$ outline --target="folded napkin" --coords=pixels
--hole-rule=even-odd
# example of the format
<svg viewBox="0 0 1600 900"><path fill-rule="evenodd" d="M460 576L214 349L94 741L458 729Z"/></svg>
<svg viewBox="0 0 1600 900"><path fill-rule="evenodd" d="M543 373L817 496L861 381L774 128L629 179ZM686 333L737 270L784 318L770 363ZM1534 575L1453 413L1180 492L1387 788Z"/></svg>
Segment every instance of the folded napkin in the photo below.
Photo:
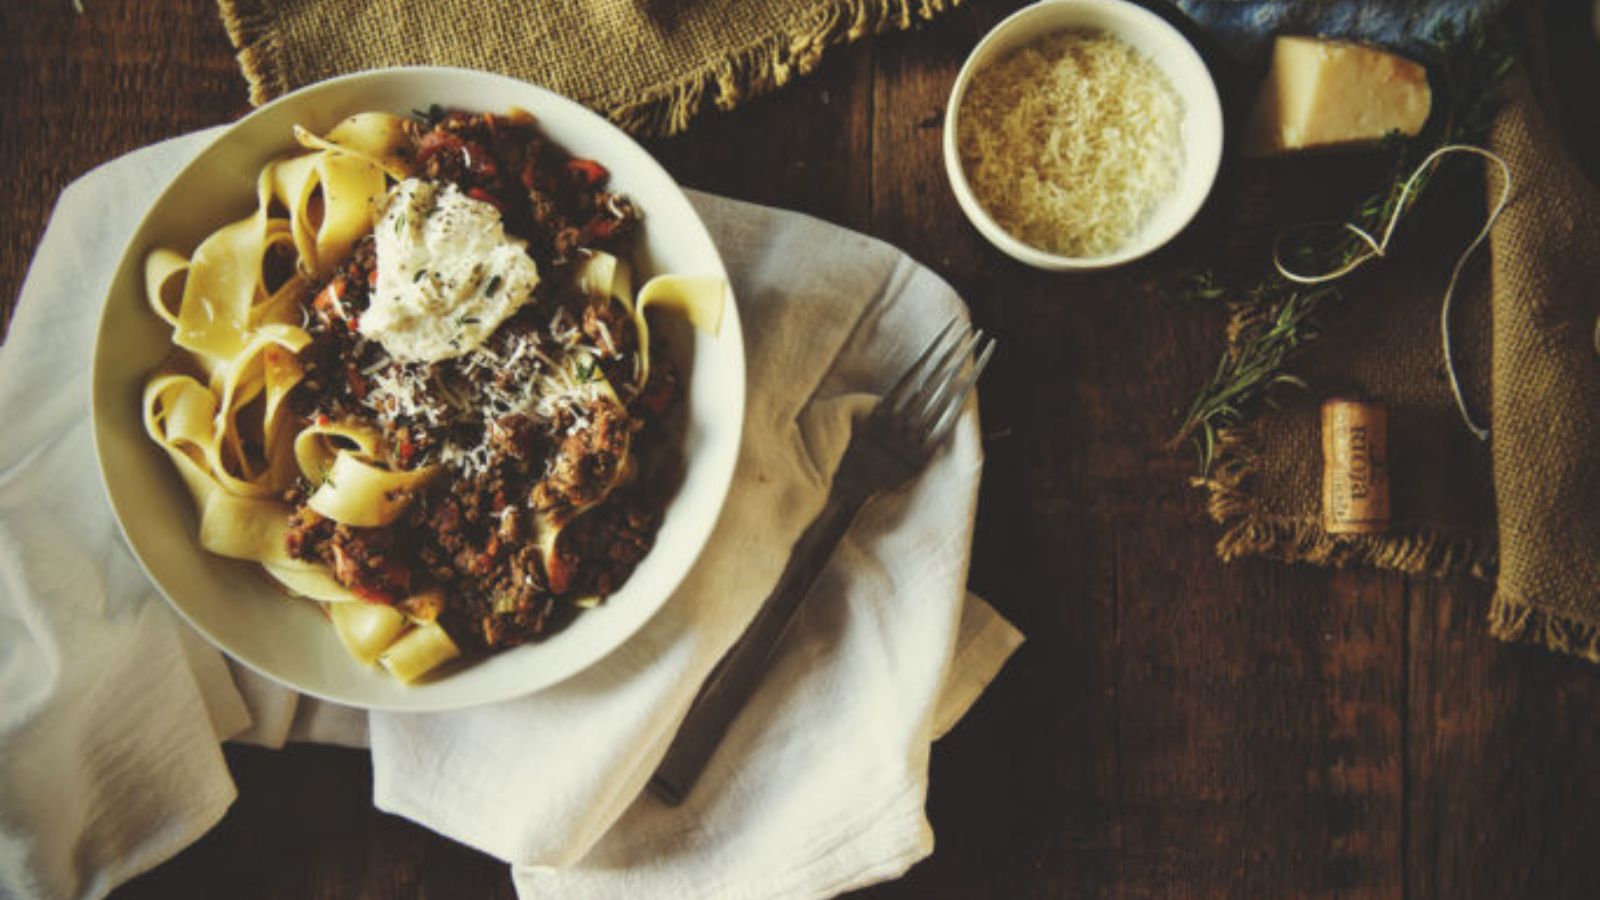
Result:
<svg viewBox="0 0 1600 900"><path fill-rule="evenodd" d="M316 0L217 0L253 100L257 105L307 84L359 70L401 65L451 65L500 72L541 84L596 109L632 132L674 134L705 108L730 109L814 69L827 48L885 30L908 28L958 5L962 0L551 0L487 3L476 0L367 0L355 7Z"/></svg>
<svg viewBox="0 0 1600 900"><path fill-rule="evenodd" d="M230 737L270 745L306 739L372 748L375 804L510 862L524 897L820 897L896 875L932 850L924 809L929 742L958 720L1022 639L1008 623L964 589L981 457L974 405L948 448L910 488L871 504L838 551L765 681L684 807L668 808L641 790L699 685L775 582L791 543L821 504L854 415L962 304L946 284L889 246L813 219L703 195L692 197L725 257L744 321L749 368L748 418L734 485L710 545L681 589L634 638L589 670L538 694L490 707L443 714L368 714L306 699L229 664L185 627L154 594L120 541L94 472L87 404L89 358L99 304L123 244L157 188L215 132L151 146L98 169L64 191L25 284L0 367L0 671L0 896L96 897L190 844L222 816L235 793L217 742Z"/></svg>

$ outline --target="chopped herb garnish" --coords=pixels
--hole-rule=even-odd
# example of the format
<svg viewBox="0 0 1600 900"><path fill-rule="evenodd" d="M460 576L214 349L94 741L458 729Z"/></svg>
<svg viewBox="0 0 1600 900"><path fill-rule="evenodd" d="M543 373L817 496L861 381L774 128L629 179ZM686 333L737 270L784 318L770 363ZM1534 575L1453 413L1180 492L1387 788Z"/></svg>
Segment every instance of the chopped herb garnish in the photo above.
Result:
<svg viewBox="0 0 1600 900"><path fill-rule="evenodd" d="M486 296L493 297L501 286L502 282L501 276L495 274L490 280L486 288Z"/></svg>
<svg viewBox="0 0 1600 900"><path fill-rule="evenodd" d="M417 283L428 274L425 269L419 269L414 276L413 283Z"/></svg>
<svg viewBox="0 0 1600 900"><path fill-rule="evenodd" d="M430 105L427 110L412 108L411 113L414 118L424 121L431 126L436 124L444 118L444 110L442 106L436 103Z"/></svg>
<svg viewBox="0 0 1600 900"><path fill-rule="evenodd" d="M397 236L402 235L407 221L407 215L403 212L396 217L395 232Z"/></svg>
<svg viewBox="0 0 1600 900"><path fill-rule="evenodd" d="M463 327L467 325L477 325L481 320L477 317L466 315L465 314L457 318L456 323L459 327Z"/></svg>
<svg viewBox="0 0 1600 900"><path fill-rule="evenodd" d="M593 360L585 359L579 363L575 370L575 375L580 382L591 382L594 378L596 366Z"/></svg>

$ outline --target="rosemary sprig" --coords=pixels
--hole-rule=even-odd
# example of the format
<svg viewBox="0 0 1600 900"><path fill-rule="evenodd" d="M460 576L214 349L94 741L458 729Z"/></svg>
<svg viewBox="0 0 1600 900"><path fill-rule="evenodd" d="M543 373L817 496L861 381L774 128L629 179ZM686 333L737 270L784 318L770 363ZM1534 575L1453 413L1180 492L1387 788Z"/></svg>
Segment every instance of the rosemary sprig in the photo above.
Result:
<svg viewBox="0 0 1600 900"><path fill-rule="evenodd" d="M1211 378L1193 400L1185 418L1184 430L1172 441L1175 445L1190 437L1199 452L1202 471L1210 471L1220 428L1243 420L1251 406L1266 396L1268 389L1281 383L1305 389L1304 381L1284 370L1291 354L1318 334L1311 316L1319 302L1335 291L1331 287L1318 290L1290 290L1276 301L1253 295L1247 302L1251 311L1259 311L1263 317L1250 325L1251 337L1225 352ZM1274 286L1262 285L1252 291L1258 293L1272 291Z"/></svg>
<svg viewBox="0 0 1600 900"><path fill-rule="evenodd" d="M1186 273L1173 288L1174 294L1183 298L1209 300L1226 299L1244 325L1229 330L1228 345L1214 372L1189 405L1171 446L1192 440L1198 451L1202 473L1209 472L1221 430L1249 418L1276 385L1305 385L1286 368L1305 344L1315 339L1318 329L1315 313L1322 303L1340 298L1336 287L1299 285L1274 272L1247 287L1226 283L1209 270ZM1385 148L1394 157L1386 187L1360 202L1349 220L1368 233L1379 231L1393 216L1405 213L1424 193L1433 171L1418 176L1409 195L1404 185L1421 160L1441 145L1477 141L1488 131L1498 96L1497 85L1513 64L1504 40L1478 21L1458 36L1449 26L1440 28L1430 43L1437 93L1443 93L1444 111L1424 133L1412 139L1387 139ZM1279 251L1298 272L1338 271L1367 250L1366 244L1351 231L1341 229L1334 237L1305 235L1284 242Z"/></svg>

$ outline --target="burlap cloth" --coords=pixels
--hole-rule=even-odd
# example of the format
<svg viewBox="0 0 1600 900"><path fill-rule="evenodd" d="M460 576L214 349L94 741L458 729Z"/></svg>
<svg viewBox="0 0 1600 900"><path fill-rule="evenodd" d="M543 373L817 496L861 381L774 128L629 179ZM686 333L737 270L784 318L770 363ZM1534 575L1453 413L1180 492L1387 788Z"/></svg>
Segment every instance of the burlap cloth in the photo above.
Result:
<svg viewBox="0 0 1600 900"><path fill-rule="evenodd" d="M1503 640L1528 640L1600 663L1600 359L1593 344L1600 305L1600 193L1567 156L1522 78L1513 78L1488 143L1512 168L1515 193L1491 235L1489 261L1470 265L1456 296L1455 347L1467 396L1480 419L1488 415L1493 438L1484 445L1471 436L1457 414L1443 370L1438 313L1451 264L1481 226L1486 213L1479 162L1454 161L1412 216L1397 250L1351 278L1325 318L1325 332L1293 368L1312 390L1282 393L1257 418L1225 432L1208 486L1211 514L1224 528L1217 550L1226 559L1252 554L1326 565L1356 563L1432 575L1468 574L1498 580L1490 614L1491 632ZM1319 403L1328 395L1362 393L1389 405L1392 529L1377 536L1333 536L1321 527ZM1304 198L1305 164L1267 163L1245 195L1281 197L1289 180L1303 185L1286 196ZM1242 243L1260 247L1264 232L1307 209L1251 211ZM1241 309L1229 327L1232 341L1259 325ZM1488 196L1498 196L1498 174L1489 177Z"/></svg>
<svg viewBox="0 0 1600 900"><path fill-rule="evenodd" d="M907 27L958 5L962 0L368 0L358 4L317 0L217 0L251 90L251 102L259 104L301 86L339 74L394 65L454 65L499 72L531 81L580 101L634 133L662 135L681 131L697 113L711 105L725 110L814 69L825 49L875 32Z"/></svg>

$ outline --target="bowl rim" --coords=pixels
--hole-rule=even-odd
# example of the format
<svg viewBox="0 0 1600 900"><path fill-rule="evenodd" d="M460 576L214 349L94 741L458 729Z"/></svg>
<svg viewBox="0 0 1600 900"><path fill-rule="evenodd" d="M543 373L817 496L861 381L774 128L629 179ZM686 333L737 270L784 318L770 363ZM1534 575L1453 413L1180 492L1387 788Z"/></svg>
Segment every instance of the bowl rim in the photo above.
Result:
<svg viewBox="0 0 1600 900"><path fill-rule="evenodd" d="M89 378L90 429L98 480L127 551L169 608L213 647L251 671L300 694L341 705L375 711L432 712L470 708L523 697L561 683L613 654L658 614L685 581L705 551L727 502L742 447L747 406L747 367L741 319L733 286L721 253L699 213L675 178L633 137L590 108L547 87L498 73L453 66L422 65L385 67L344 74L305 85L257 107L235 121L223 124L169 179L144 210L119 253L97 315ZM586 653L568 656L561 665L548 665L534 678L464 697L427 690L429 683L401 685L394 701L361 699L300 682L229 645L177 599L146 559L128 523L132 513L111 483L107 467L110 426L99 412L108 401L109 376L105 374L108 318L127 266L143 267L142 256L154 218L223 145L282 107L321 93L338 93L360 83L429 76L500 84L509 89L528 92L535 117L555 106L609 141L622 141L634 148L638 165L651 180L668 186L683 202L704 235L716 272L727 281L718 342L727 341L723 372L718 372L728 407L719 414L736 413L716 447L721 451L699 494L706 507L704 514L688 519L696 527L688 539L695 551L678 560L631 615L605 635L607 642ZM538 649L538 642L506 650L506 654ZM264 589L276 589L287 599L297 599L263 579ZM282 150L293 150L292 136L286 131ZM199 553L198 535L188 536ZM246 567L257 565L246 561L230 561Z"/></svg>
<svg viewBox="0 0 1600 900"><path fill-rule="evenodd" d="M1133 262L1165 246L1192 222L1211 192L1220 169L1224 140L1221 103L1214 77L1196 48L1177 28L1152 11L1127 0L1040 0L1008 15L988 31L967 56L953 84L946 105L942 140L945 168L958 204L971 223L991 244L1013 258L1033 267L1051 271L1084 271L1110 268ZM1203 146L1198 170L1187 157L1179 177L1203 182L1205 189L1196 191L1191 201L1181 206L1167 227L1139 235L1139 239L1110 254L1090 257L1069 256L1041 249L1014 236L995 221L974 194L960 158L957 136L961 103L989 48L1015 33L1035 29L1032 19L1057 13L1062 8L1103 11L1120 16L1137 28L1158 34L1171 43L1183 63L1204 77L1199 82L1204 108L1185 113L1203 115L1217 139ZM1059 25L1052 28L1036 28L1035 38L1071 26Z"/></svg>

